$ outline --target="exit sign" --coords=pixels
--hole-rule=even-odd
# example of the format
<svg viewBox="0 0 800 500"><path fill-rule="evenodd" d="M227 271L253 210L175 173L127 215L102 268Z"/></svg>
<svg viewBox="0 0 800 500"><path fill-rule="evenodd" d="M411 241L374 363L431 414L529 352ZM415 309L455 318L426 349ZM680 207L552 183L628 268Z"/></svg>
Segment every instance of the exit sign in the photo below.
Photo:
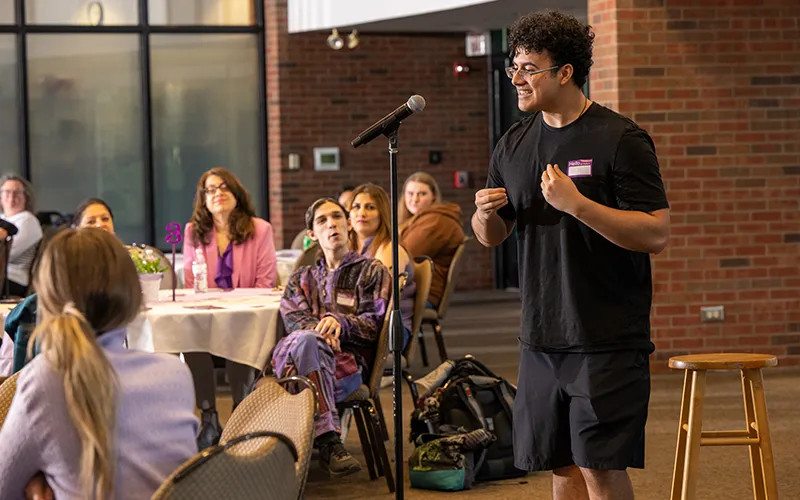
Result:
<svg viewBox="0 0 800 500"><path fill-rule="evenodd" d="M477 33L467 34L466 39L466 56L469 57L485 56L489 54L491 41L489 32L482 33Z"/></svg>

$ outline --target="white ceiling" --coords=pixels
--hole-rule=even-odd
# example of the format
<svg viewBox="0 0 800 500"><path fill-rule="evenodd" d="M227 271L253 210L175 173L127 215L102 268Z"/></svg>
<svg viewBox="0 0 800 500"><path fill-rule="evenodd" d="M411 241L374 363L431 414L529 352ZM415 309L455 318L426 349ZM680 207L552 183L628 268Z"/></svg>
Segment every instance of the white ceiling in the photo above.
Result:
<svg viewBox="0 0 800 500"><path fill-rule="evenodd" d="M402 32L415 33L438 32L480 32L508 27L519 17L524 14L548 8L553 8L572 15L585 22L587 17L587 0L495 0L473 5L404 17L338 26L319 26L320 29L336 28L349 30L355 28L364 33L375 32ZM366 0L370 2L403 1L401 0Z"/></svg>

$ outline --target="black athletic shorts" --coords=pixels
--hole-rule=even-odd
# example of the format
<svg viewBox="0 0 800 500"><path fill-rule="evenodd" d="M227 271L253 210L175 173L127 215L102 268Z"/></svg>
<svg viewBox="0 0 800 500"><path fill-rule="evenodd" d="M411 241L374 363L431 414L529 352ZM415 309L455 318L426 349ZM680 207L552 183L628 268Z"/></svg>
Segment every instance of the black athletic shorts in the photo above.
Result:
<svg viewBox="0 0 800 500"><path fill-rule="evenodd" d="M551 470L572 465L590 469L613 470L644 467L645 432L650 392L649 353L637 350L594 353L548 353L521 349L518 385L513 414L515 466L523 470L532 471Z"/></svg>

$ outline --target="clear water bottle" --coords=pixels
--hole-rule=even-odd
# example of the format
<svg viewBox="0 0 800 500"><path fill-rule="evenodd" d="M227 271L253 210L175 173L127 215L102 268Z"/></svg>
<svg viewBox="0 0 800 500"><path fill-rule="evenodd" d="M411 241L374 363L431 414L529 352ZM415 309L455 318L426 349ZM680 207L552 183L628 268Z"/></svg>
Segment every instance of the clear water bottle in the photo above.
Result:
<svg viewBox="0 0 800 500"><path fill-rule="evenodd" d="M195 257L192 266L192 272L194 280L194 293L204 293L208 291L207 276L207 266L202 248L195 249Z"/></svg>

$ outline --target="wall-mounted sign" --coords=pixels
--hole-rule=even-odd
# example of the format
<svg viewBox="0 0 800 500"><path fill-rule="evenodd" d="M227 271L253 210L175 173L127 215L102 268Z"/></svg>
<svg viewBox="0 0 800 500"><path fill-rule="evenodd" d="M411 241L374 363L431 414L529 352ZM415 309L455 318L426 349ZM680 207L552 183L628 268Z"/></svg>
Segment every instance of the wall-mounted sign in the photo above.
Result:
<svg viewBox="0 0 800 500"><path fill-rule="evenodd" d="M482 33L471 33L466 35L466 56L469 57L485 56L489 54L491 50L491 40L489 31Z"/></svg>

